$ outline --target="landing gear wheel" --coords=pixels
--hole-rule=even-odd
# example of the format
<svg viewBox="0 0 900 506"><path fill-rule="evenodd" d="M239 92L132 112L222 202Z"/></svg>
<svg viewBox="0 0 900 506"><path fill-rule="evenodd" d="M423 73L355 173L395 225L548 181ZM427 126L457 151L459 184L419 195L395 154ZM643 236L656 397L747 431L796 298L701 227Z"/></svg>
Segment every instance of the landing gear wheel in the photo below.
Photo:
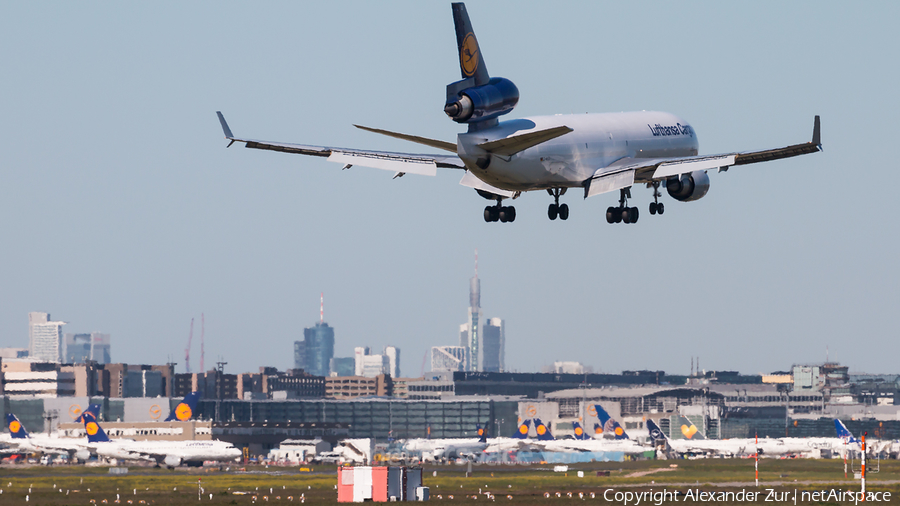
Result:
<svg viewBox="0 0 900 506"><path fill-rule="evenodd" d="M613 207L609 207L606 212L606 219L609 224L611 224L615 223L615 209L617 209Z"/></svg>
<svg viewBox="0 0 900 506"><path fill-rule="evenodd" d="M509 207L501 207L499 213L499 220L502 222L511 222L515 220L515 208L511 206Z"/></svg>
<svg viewBox="0 0 900 506"><path fill-rule="evenodd" d="M560 220L567 220L567 219L569 215L569 209L566 203L560 205L558 211Z"/></svg>
<svg viewBox="0 0 900 506"><path fill-rule="evenodd" d="M649 211L651 215L655 215L657 212L657 208L658 204L655 202L651 202L649 205Z"/></svg>
<svg viewBox="0 0 900 506"><path fill-rule="evenodd" d="M632 216L630 212L631 208L625 207L626 208L622 208L621 213L622 218L621 218L623 223L629 224L633 221L631 221Z"/></svg>
<svg viewBox="0 0 900 506"><path fill-rule="evenodd" d="M486 206L484 210L484 221L487 222L491 222L493 221L492 217L493 211L492 213L493 207L489 206Z"/></svg>
<svg viewBox="0 0 900 506"><path fill-rule="evenodd" d="M664 212L664 204L662 203L658 203L657 208L657 213L658 215L662 215Z"/></svg>
<svg viewBox="0 0 900 506"><path fill-rule="evenodd" d="M554 220L556 219L558 214L559 214L559 209L557 205L555 204L550 204L549 208L548 209L548 216L550 220Z"/></svg>
<svg viewBox="0 0 900 506"><path fill-rule="evenodd" d="M631 207L630 210L629 215L631 224L632 223L637 223L637 222L639 218L639 209L636 207Z"/></svg>
<svg viewBox="0 0 900 506"><path fill-rule="evenodd" d="M624 217L623 208L620 208L616 207L614 213L614 223L620 223L622 222Z"/></svg>

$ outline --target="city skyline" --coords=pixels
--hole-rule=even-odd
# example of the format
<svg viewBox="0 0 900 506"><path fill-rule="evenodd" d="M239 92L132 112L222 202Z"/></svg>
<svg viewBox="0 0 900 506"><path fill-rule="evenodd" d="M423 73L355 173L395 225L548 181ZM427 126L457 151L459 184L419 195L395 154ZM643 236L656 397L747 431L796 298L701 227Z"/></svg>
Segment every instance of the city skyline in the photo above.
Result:
<svg viewBox="0 0 900 506"><path fill-rule="evenodd" d="M0 252L0 347L27 347L27 313L51 312L68 333L100 332L114 337L114 361L130 363L181 361L192 316L206 314L206 356L223 358L233 371L292 364L286 352L315 319L319 292L329 293L329 323L337 332L334 356L349 357L355 345L402 348L406 373L417 373L429 347L458 343L474 249L479 249L480 276L490 291L489 313L506 321L506 369L533 372L556 361L577 360L599 371L646 369L685 372L696 354L707 368L767 373L829 356L858 372L890 372L893 366L894 309L900 305L900 265L894 259L900 226L890 184L864 184L891 179L892 114L900 105L897 95L891 21L900 15L898 4L790 4L776 7L709 2L654 5L522 2L513 10L500 3L466 4L492 75L513 79L521 94L512 118L561 113L657 110L678 114L695 127L702 155L807 142L813 116L821 115L823 153L709 174L712 188L702 200L681 204L664 195L665 216L649 215L650 189L633 187L631 205L643 207L639 224L608 226L603 213L616 199L570 191L560 199L572 209L568 221L547 220L548 194L531 192L517 198L515 223L485 224L479 212L490 203L459 183L460 171L391 179L391 173L227 145L214 111L223 110L235 134L254 138L404 152L414 145L355 129L358 124L453 142L460 128L443 113L447 85L460 77L449 1L382 5L343 1L321 4L274 4L254 11L198 3L179 5L177 13L156 4L86 5L10 4L0 20L0 43L15 50L1 56L7 74L0 131L7 142L0 161L0 233L9 247ZM385 47L410 64L385 66ZM632 21L639 17L649 36L634 38ZM633 78L636 63L649 77ZM298 19L316 19L298 31Z"/></svg>

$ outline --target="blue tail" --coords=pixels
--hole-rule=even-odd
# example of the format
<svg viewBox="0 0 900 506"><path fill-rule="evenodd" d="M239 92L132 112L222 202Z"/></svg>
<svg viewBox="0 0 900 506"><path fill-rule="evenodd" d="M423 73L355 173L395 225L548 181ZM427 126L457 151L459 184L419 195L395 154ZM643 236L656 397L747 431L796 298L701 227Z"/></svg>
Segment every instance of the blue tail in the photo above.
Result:
<svg viewBox="0 0 900 506"><path fill-rule="evenodd" d="M552 435L548 427L539 419L535 417L534 421L535 425L535 429L539 440L553 440L555 439Z"/></svg>
<svg viewBox="0 0 900 506"><path fill-rule="evenodd" d="M511 438L520 439L527 439L530 428L531 420L529 419L520 423L515 433Z"/></svg>
<svg viewBox="0 0 900 506"><path fill-rule="evenodd" d="M585 440L590 438L578 422L574 420L573 424L574 428L574 435L576 440Z"/></svg>
<svg viewBox="0 0 900 506"><path fill-rule="evenodd" d="M665 441L667 438L660 428L653 421L648 419L646 423L650 438L655 443L659 441Z"/></svg>
<svg viewBox="0 0 900 506"><path fill-rule="evenodd" d="M96 413L99 413L100 406L96 404L91 404L88 409L84 411L80 417L84 424L86 433L88 437L88 441L92 443L97 442L106 442L110 440L104 430L99 425Z"/></svg>
<svg viewBox="0 0 900 506"><path fill-rule="evenodd" d="M834 422L837 435L838 438L844 439L848 442L852 443L854 442L858 442L859 440L853 436L851 432L847 429L843 422L838 419L834 419Z"/></svg>
<svg viewBox="0 0 900 506"><path fill-rule="evenodd" d="M601 425L599 433L595 425L595 433L601 434L606 433L612 434L615 439L630 439L618 422L609 416L609 415L601 405L597 404L594 406Z"/></svg>
<svg viewBox="0 0 900 506"><path fill-rule="evenodd" d="M488 432L486 428L482 428L480 424L476 424L477 429L477 433L479 437L479 442L484 443L486 443L489 436Z"/></svg>
<svg viewBox="0 0 900 506"><path fill-rule="evenodd" d="M185 396L183 400L173 409L165 420L166 421L186 421L190 419L196 409L197 402L201 394L198 390L197 392L192 392Z"/></svg>
<svg viewBox="0 0 900 506"><path fill-rule="evenodd" d="M29 435L22 424L14 414L8 412L7 417L7 423L12 439L21 439L28 438Z"/></svg>

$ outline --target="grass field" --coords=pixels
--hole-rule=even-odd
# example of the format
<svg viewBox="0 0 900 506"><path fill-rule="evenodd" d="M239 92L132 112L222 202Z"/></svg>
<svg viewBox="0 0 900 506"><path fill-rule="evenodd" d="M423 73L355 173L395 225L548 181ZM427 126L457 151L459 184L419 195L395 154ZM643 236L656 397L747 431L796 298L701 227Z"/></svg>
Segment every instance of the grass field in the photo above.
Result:
<svg viewBox="0 0 900 506"><path fill-rule="evenodd" d="M700 499L684 501L687 490L710 492L775 489L787 493L775 502L794 504L793 493L797 491L797 504L847 504L852 502L803 500L802 492L826 489L859 490L859 481L844 479L843 462L839 460L784 460L764 459L760 461L760 489L754 487L754 461L745 459L710 459L581 464L570 466L568 472L553 472L553 465L533 466L474 466L472 477L467 477L463 466L425 467L425 485L430 487L431 499L438 502L485 501L524 504L548 504L563 501L581 500L602 502L605 490L607 498L619 497L618 504L625 504L625 493L679 491L678 502L709 502ZM333 467L314 468L312 472L301 472L297 467L248 467L243 471L233 467L228 470L206 469L168 470L133 466L125 476L110 476L106 467L65 466L51 467L17 465L0 467L0 504L58 505L125 504L259 504L300 502L314 504L336 504L336 475ZM889 503L900 504L900 461L882 461L879 473L869 474L867 490L892 493ZM772 504L774 495L763 492L752 502ZM629 504L635 504L636 497L630 496ZM585 477L576 476L581 470Z"/></svg>

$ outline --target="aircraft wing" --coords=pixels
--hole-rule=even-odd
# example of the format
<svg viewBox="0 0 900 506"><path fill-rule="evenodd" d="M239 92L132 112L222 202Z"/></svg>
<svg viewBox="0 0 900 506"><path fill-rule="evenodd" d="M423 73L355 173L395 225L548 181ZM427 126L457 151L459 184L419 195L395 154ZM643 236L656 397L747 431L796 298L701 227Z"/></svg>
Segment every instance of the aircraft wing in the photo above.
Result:
<svg viewBox="0 0 900 506"><path fill-rule="evenodd" d="M585 198L631 186L635 183L648 183L700 170L718 169L719 172L726 171L731 166L743 165L781 159L822 151L819 116L815 116L812 141L768 150L685 157L634 159L636 158L624 158L596 171L593 176L584 182Z"/></svg>
<svg viewBox="0 0 900 506"><path fill-rule="evenodd" d="M345 148L282 143L238 138L233 135L224 117L221 112L217 112L226 139L230 141L229 146L236 142L244 143L247 148L270 150L313 156L326 157L328 161L344 164L344 169L355 165L393 171L396 173L395 177L408 173L432 176L436 175L436 168L443 168L466 169L462 161L456 154L419 154L371 151Z"/></svg>

